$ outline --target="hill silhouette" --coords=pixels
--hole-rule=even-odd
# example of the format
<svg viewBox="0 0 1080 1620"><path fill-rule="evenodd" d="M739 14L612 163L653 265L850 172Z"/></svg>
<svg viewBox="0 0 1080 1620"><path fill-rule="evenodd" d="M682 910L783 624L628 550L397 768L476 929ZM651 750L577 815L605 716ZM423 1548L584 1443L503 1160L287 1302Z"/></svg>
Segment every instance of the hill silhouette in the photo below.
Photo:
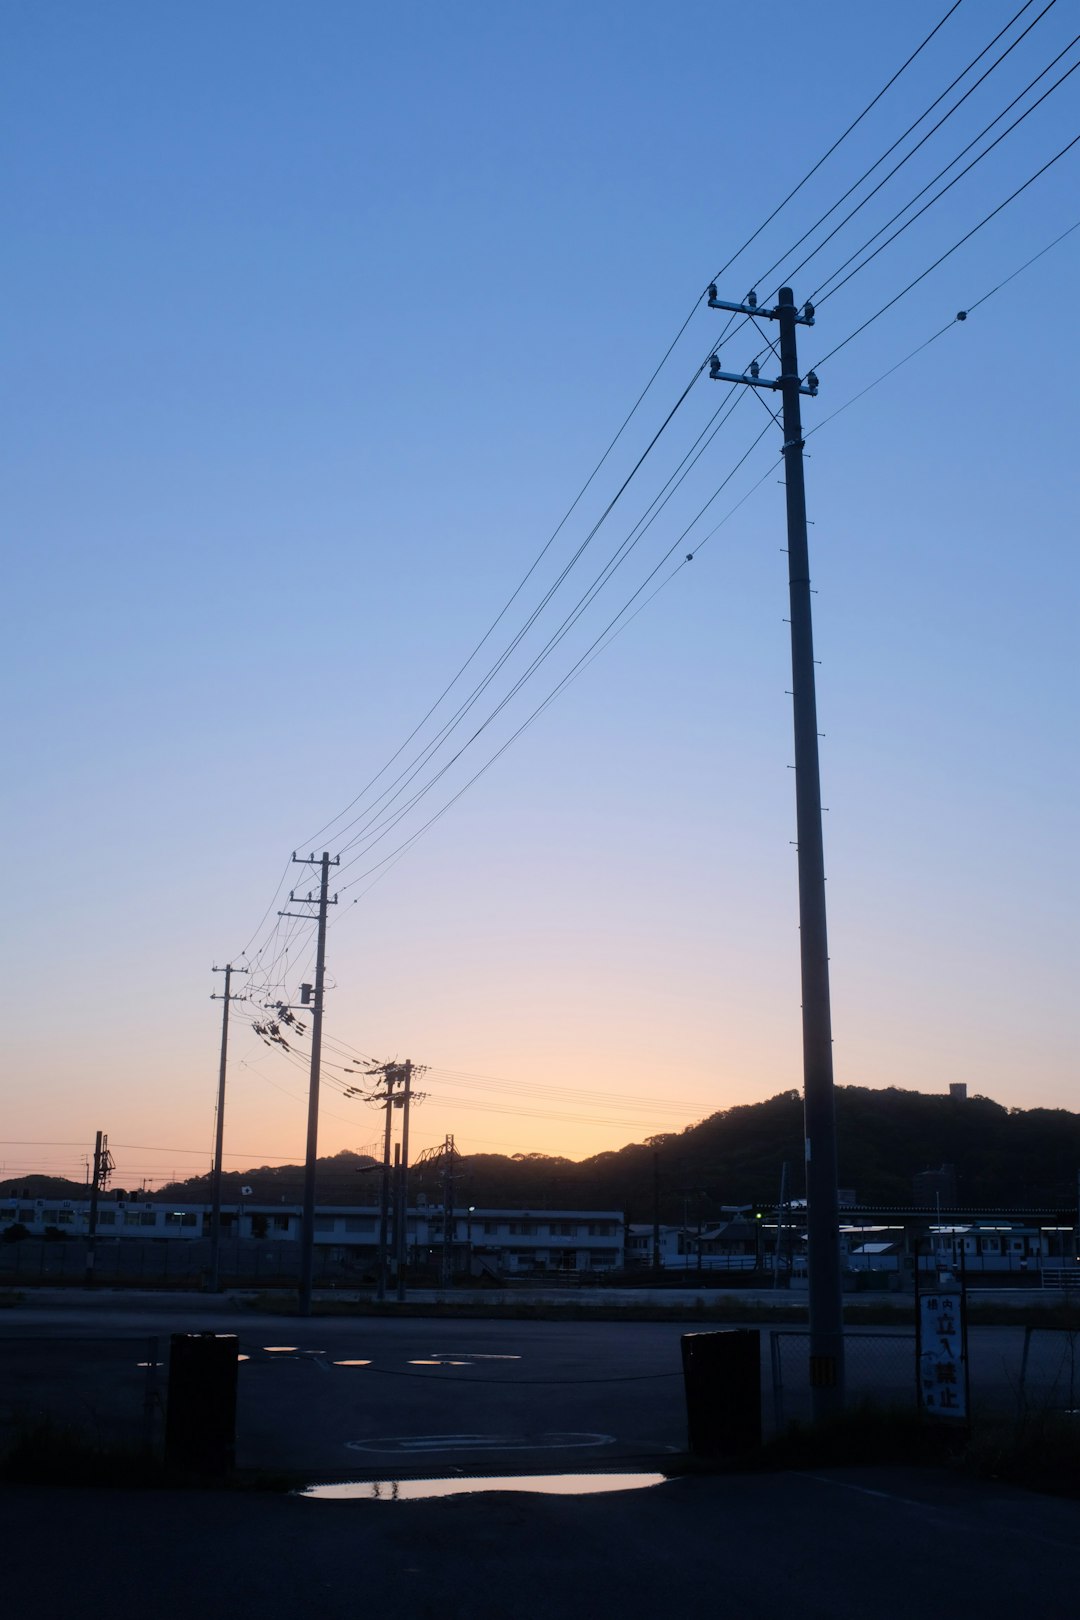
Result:
<svg viewBox="0 0 1080 1620"><path fill-rule="evenodd" d="M772 1205L777 1201L783 1164L789 1168L789 1197L804 1194L802 1101L799 1092L788 1090L763 1102L726 1109L688 1128L581 1160L538 1154L461 1156L456 1167L454 1203L482 1206L620 1208L633 1220L652 1219L655 1177L659 1183L661 1215L665 1221L707 1219L723 1204ZM988 1207L1075 1204L1080 1163L1080 1115L1062 1109L1008 1109L986 1097L964 1098L902 1090L840 1087L836 1095L840 1185L854 1189L859 1201L911 1205L913 1176L946 1163L956 1167L959 1201ZM321 1203L375 1202L379 1175L360 1173L375 1162L369 1157L343 1152L318 1162L317 1197ZM299 1203L303 1193L301 1167L256 1167L222 1176L225 1201L239 1200L241 1186L251 1186L254 1200ZM410 1171L410 1195L425 1192L432 1202L442 1202L441 1174L437 1166L419 1166ZM156 1197L205 1202L209 1195L209 1176L164 1187Z"/></svg>
<svg viewBox="0 0 1080 1620"><path fill-rule="evenodd" d="M802 1101L799 1092L789 1090L762 1102L723 1110L685 1129L580 1160L540 1154L463 1154L456 1163L454 1198L457 1206L619 1208L633 1220L651 1220L657 1184L663 1221L711 1219L724 1204L770 1206L777 1201L783 1164L789 1165L789 1197L804 1194ZM1008 1109L986 1097L956 1098L893 1088L882 1090L841 1086L836 1092L839 1180L864 1203L911 1205L913 1176L946 1163L955 1167L959 1202L989 1207L1075 1206L1080 1165L1080 1114L1052 1109ZM317 1200L326 1204L372 1204L378 1200L380 1179L373 1158L346 1150L317 1161ZM222 1197L226 1206L243 1200L299 1205L304 1191L301 1165L256 1167L222 1173ZM0 1196L84 1199L85 1185L53 1177L27 1176L0 1183ZM211 1177L203 1174L144 1195L157 1201L209 1202ZM438 1165L420 1165L410 1171L410 1197L424 1192L432 1203L442 1203L442 1178Z"/></svg>

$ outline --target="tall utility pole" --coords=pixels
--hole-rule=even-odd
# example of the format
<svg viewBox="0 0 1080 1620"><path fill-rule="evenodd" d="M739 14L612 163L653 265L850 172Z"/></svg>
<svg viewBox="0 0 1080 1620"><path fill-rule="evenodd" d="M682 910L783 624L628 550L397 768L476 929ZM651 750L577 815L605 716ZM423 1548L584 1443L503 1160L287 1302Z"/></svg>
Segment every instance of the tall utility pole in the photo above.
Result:
<svg viewBox="0 0 1080 1620"><path fill-rule="evenodd" d="M290 891L290 903L317 907L318 930L315 979L312 1000L312 1033L301 1245L301 1271L299 1297L299 1315L306 1317L311 1315L319 1099L325 968L325 949L328 905L336 903L337 897L330 898L328 891L330 865L338 865L339 857L331 858L325 850L318 859L312 854L307 858L292 857L294 863L319 867L320 881L318 899L311 892L300 898ZM291 916L310 920L310 912L280 912L278 916Z"/></svg>
<svg viewBox="0 0 1080 1620"><path fill-rule="evenodd" d="M660 1208L660 1182L659 1151L653 1150L653 1222L652 1245L652 1268L655 1273L659 1273L661 1266L661 1231Z"/></svg>
<svg viewBox="0 0 1080 1620"><path fill-rule="evenodd" d="M105 1187L115 1164L108 1149L108 1137L99 1129L95 1137L88 1221L88 1240L85 1258L86 1284L92 1284L95 1261L95 1243L98 1220L99 1194Z"/></svg>
<svg viewBox="0 0 1080 1620"><path fill-rule="evenodd" d="M409 1121L413 1067L411 1060L406 1059L403 1068L403 1079L401 1153L398 1175L397 1203L398 1215L396 1230L397 1272L396 1296L399 1301L403 1301L406 1295L405 1282L408 1254L407 1241Z"/></svg>
<svg viewBox="0 0 1080 1620"><path fill-rule="evenodd" d="M710 372L712 379L779 391L781 395L787 519L800 928L809 1289L810 1375L814 1419L819 1422L842 1410L844 1402L844 1361L832 1043L818 739L800 395L816 396L818 383L812 371L802 383L797 358L797 326L814 323L814 309L808 302L799 312L791 288L780 288L776 308L761 309L753 292L740 305L720 300L711 285L708 307L779 324L781 376L772 380L760 377L756 361L742 375L722 372L718 356L711 357Z"/></svg>
<svg viewBox="0 0 1080 1620"><path fill-rule="evenodd" d="M393 1091L399 1072L396 1065L389 1064L384 1068L385 1122L382 1167L377 1281L376 1299L385 1300L388 1263L389 1214L390 1209L392 1109L394 1105Z"/></svg>
<svg viewBox="0 0 1080 1620"><path fill-rule="evenodd" d="M234 968L230 963L223 968L213 967L213 973L223 972L225 976L223 993L220 997L213 993L210 999L221 999L223 1004L221 1044L215 1132L215 1145L211 1191L211 1243L208 1290L215 1293L220 1290L221 1188L225 1096L230 1002L247 1000L244 996L231 995L231 980L233 973L247 973L247 969Z"/></svg>
<svg viewBox="0 0 1080 1620"><path fill-rule="evenodd" d="M445 1140L443 1154L443 1210L444 1214L443 1231L442 1284L447 1288L450 1284L453 1272L454 1172L455 1143L453 1135L448 1135Z"/></svg>
<svg viewBox="0 0 1080 1620"><path fill-rule="evenodd" d="M99 1193L105 1189L114 1168L114 1161L108 1147L108 1136L98 1129L95 1140L88 1223L88 1234L92 1238L96 1235L98 1216Z"/></svg>

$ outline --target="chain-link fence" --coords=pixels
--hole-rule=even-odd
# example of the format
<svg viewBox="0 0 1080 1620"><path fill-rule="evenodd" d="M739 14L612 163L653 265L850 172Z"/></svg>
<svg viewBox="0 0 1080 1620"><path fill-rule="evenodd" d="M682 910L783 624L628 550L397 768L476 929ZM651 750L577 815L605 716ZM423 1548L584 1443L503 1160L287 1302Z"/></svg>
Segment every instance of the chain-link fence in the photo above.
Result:
<svg viewBox="0 0 1080 1620"><path fill-rule="evenodd" d="M1052 1329L1030 1326L1025 1329L1017 1386L1017 1404L1021 1414L1080 1413L1080 1329Z"/></svg>
<svg viewBox="0 0 1080 1620"><path fill-rule="evenodd" d="M916 1403L915 1331L883 1330L879 1332L849 1332L845 1334L845 1374L847 1398L850 1403L867 1402L886 1408L914 1410ZM810 1353L810 1333L804 1329L782 1329L769 1332L771 1412L767 1414L774 1432L781 1432L792 1423L811 1421Z"/></svg>
<svg viewBox="0 0 1080 1620"><path fill-rule="evenodd" d="M210 1269L210 1245L208 1240L173 1242L147 1239L97 1240L93 1245L82 1239L52 1240L27 1238L19 1242L0 1243L0 1285L73 1284L91 1282L111 1286L198 1288L204 1286ZM255 1242L249 1240L223 1241L220 1253L220 1280L226 1287L296 1286L300 1275L301 1247L297 1242L268 1240ZM344 1259L334 1251L317 1247L314 1252L314 1276L317 1283L358 1282L372 1270L371 1259Z"/></svg>
<svg viewBox="0 0 1080 1620"><path fill-rule="evenodd" d="M142 1335L125 1338L17 1337L0 1339L0 1451L6 1453L17 1443L30 1446L52 1444L60 1437L105 1451L151 1452L159 1446L162 1432L169 1337Z"/></svg>

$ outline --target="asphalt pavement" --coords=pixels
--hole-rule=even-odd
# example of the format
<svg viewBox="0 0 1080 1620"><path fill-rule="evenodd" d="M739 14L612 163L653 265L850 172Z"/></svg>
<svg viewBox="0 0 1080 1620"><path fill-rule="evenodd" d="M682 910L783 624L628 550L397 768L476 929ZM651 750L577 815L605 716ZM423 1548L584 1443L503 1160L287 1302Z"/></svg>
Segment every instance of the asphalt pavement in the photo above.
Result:
<svg viewBox="0 0 1080 1620"><path fill-rule="evenodd" d="M228 1297L70 1292L30 1293L22 1304L0 1311L0 1427L43 1415L122 1445L160 1440L170 1334L208 1330L235 1333L240 1342L237 1460L240 1469L284 1471L316 1481L442 1470L514 1472L657 1464L686 1450L686 1417L679 1342L690 1323L611 1320L589 1322L372 1316L298 1317L258 1313ZM914 1397L914 1344L910 1326L853 1332L848 1339L849 1389L902 1405ZM769 1328L760 1336L765 1430L808 1414L807 1339L799 1327ZM1023 1328L988 1328L970 1334L973 1386L982 1404L1015 1405L1025 1343ZM1056 1369L1060 1348L1050 1339L1029 1344L1025 1366L1029 1377Z"/></svg>
<svg viewBox="0 0 1080 1620"><path fill-rule="evenodd" d="M648 1620L661 1616L716 1620L911 1620L912 1615L1008 1620L1028 1611L1043 1620L1074 1620L1080 1586L1080 1505L922 1471L877 1469L671 1480L642 1489L585 1495L485 1493L415 1501L327 1501L237 1492L2 1490L4 1600L8 1612L43 1617L77 1612L82 1620L114 1620L117 1614L152 1613L156 1620L355 1620L372 1612L385 1620Z"/></svg>

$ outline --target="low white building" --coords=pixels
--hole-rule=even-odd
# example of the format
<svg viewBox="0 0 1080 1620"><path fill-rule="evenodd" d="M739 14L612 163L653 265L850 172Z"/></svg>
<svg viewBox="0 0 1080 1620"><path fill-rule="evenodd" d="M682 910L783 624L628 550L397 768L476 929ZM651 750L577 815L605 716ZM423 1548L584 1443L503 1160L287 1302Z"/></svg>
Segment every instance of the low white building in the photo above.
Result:
<svg viewBox="0 0 1080 1620"><path fill-rule="evenodd" d="M453 1270L473 1269L501 1275L548 1273L595 1273L620 1269L624 1263L624 1219L621 1211L455 1208L447 1232L443 1208L419 1203L407 1213L406 1242L410 1265L441 1259L445 1244L450 1243ZM103 1196L97 1205L97 1242L132 1240L178 1244L210 1238L211 1210L209 1204L179 1204L136 1195L123 1198ZM314 1243L340 1263L368 1263L378 1254L381 1210L375 1205L319 1205L315 1214ZM302 1222L302 1207L247 1200L222 1206L222 1237L227 1243L299 1242ZM0 1208L0 1234L14 1226L24 1227L31 1237L57 1236L86 1239L89 1234L89 1201L6 1200ZM390 1253L395 1252L393 1215L389 1223Z"/></svg>

